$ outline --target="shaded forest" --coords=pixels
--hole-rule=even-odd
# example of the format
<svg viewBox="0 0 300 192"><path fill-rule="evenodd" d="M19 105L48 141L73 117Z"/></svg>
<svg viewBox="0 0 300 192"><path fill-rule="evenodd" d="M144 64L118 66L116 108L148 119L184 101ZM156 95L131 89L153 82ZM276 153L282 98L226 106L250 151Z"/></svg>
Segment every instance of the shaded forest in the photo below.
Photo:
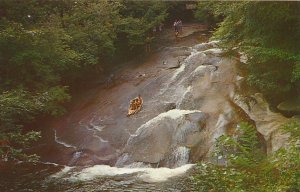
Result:
<svg viewBox="0 0 300 192"><path fill-rule="evenodd" d="M179 15L184 16L185 12L178 12L185 3L179 2L151 1L97 1L89 0L83 1L63 0L59 1L35 0L18 1L14 0L0 0L0 151L1 161L38 161L38 156L24 153L24 149L29 147L40 138L40 131L43 127L31 127L32 123L44 117L58 117L65 113L65 104L71 100L70 90L80 82L88 83L102 77L115 63L132 59L144 52L145 40L153 28L159 24L171 21ZM229 55L244 53L248 59L247 68L248 72L247 83L264 94L270 103L276 105L291 98L300 100L300 2L198 2L193 14L197 21L209 25L214 32L211 38L220 40L223 47ZM299 151L300 127L297 123L293 122L282 127L291 134L290 146L277 152L271 156L267 156L257 149L257 138L250 125L245 124L241 125L243 137L238 141L226 136L218 138L215 156L226 155L229 162L229 166L222 166L210 164L198 164L198 175L192 179L202 191L300 191L300 155Z"/></svg>

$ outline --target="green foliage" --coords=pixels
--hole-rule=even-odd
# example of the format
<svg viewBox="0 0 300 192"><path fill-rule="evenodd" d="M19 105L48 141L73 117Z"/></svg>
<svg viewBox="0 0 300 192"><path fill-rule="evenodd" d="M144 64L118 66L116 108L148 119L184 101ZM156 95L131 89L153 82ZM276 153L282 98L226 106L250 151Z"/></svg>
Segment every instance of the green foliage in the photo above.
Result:
<svg viewBox="0 0 300 192"><path fill-rule="evenodd" d="M219 137L216 141L214 156L218 159L223 158L231 164L238 166L242 166L244 167L251 166L263 157L262 151L259 148L259 144L257 136L256 129L251 125L247 123L241 123L238 128L233 137L223 135Z"/></svg>
<svg viewBox="0 0 300 192"><path fill-rule="evenodd" d="M127 43L125 46L131 50L137 50L141 48L145 44L145 40L152 30L153 27L157 27L159 24L164 22L168 15L167 11L169 7L168 7L167 3L163 2L143 1L123 1L123 9L121 10L122 18L122 22L120 26L119 25L120 34L118 34L123 36L122 41Z"/></svg>
<svg viewBox="0 0 300 192"><path fill-rule="evenodd" d="M22 124L25 123L32 121L34 119L34 115L38 112L38 108L35 104L34 100L28 93L28 92L21 90L13 90L15 91L5 92L0 95L0 104L1 108L0 115L0 125L1 131L11 130L15 130L21 128L22 128Z"/></svg>
<svg viewBox="0 0 300 192"><path fill-rule="evenodd" d="M69 100L70 96L66 92L66 88L62 87L52 87L46 91L38 93L34 95L28 91L20 90L9 91L3 92L0 96L0 104L1 108L0 115L0 131L14 130L18 130L23 127L23 124L31 122L37 114L45 113L43 114L57 115L61 114L65 111L61 106L61 104Z"/></svg>
<svg viewBox="0 0 300 192"><path fill-rule="evenodd" d="M294 121L283 126L283 130L291 134L290 146L281 149L267 157L261 154L257 155L259 150L257 146L257 138L254 133L255 131L250 125L244 124L240 126L240 133L243 133L238 138L223 136L218 139L215 154L220 155L220 153L225 154L229 164L226 166L217 165L210 163L197 165L197 173L191 179L197 186L200 191L259 191L263 192L282 191L300 191L300 150L299 145L300 125Z"/></svg>
<svg viewBox="0 0 300 192"><path fill-rule="evenodd" d="M67 44L68 36L61 31L44 28L31 30L25 29L22 24L10 22L4 19L0 21L0 25L2 25L0 33L0 44L1 42L0 51L0 73L3 84L0 85L2 89L7 89L20 87L34 90L43 88L48 85L58 83L61 78L61 75L67 70L73 67L78 62L80 55L71 49Z"/></svg>
<svg viewBox="0 0 300 192"><path fill-rule="evenodd" d="M212 8L214 14L218 15L222 14L225 18L215 35L216 37L221 38L227 42L232 43L236 42L249 45L260 45L264 47L273 47L291 50L297 50L298 46L295 41L299 40L298 31L299 33L299 21L298 16L299 2L253 2L245 1L243 2L216 2Z"/></svg>
<svg viewBox="0 0 300 192"><path fill-rule="evenodd" d="M297 62L294 67L293 69L292 76L292 82L296 82L296 81L300 80L300 62Z"/></svg>
<svg viewBox="0 0 300 192"><path fill-rule="evenodd" d="M231 192L234 191L238 192L245 191L253 191L257 190L258 185L262 184L262 181L260 181L256 174L250 170L232 167L227 167L219 166L212 164L198 164L196 169L198 174L191 178L194 183L196 184L199 191Z"/></svg>
<svg viewBox="0 0 300 192"><path fill-rule="evenodd" d="M78 1L67 14L62 18L64 22L64 28L67 32L72 38L70 44L73 49L82 54L82 60L85 66L90 65L95 65L108 57L112 56L116 48L114 46L114 42L116 38L118 22L120 22L120 17L118 11L120 5L116 2L100 1Z"/></svg>
<svg viewBox="0 0 300 192"><path fill-rule="evenodd" d="M216 3L212 1L207 2L205 1L200 1L202 2L198 2L196 12L195 10L194 17L201 22L206 23L210 25L214 26L222 20L220 18L221 14L217 14L218 11L217 10Z"/></svg>
<svg viewBox="0 0 300 192"><path fill-rule="evenodd" d="M290 138L293 142L297 142L299 140L300 142L300 127L298 122L296 121L291 121L286 124L285 123L282 127L282 129L285 133L289 133L291 134Z"/></svg>
<svg viewBox="0 0 300 192"><path fill-rule="evenodd" d="M300 44L300 23L299 14L300 2L262 2L244 1L242 2L201 2L196 13L203 11L203 4L205 9L215 16L221 16L225 19L220 23L219 27L215 32L213 38L221 39L225 46L229 49L234 47L238 47L247 55L249 59L248 63L249 73L248 81L249 85L254 86L262 92L269 98L273 100L280 100L290 94L287 93L293 93L296 86L296 82L299 78L299 67L297 67L300 60L299 56Z"/></svg>
<svg viewBox="0 0 300 192"><path fill-rule="evenodd" d="M28 132L24 134L19 131L13 131L15 132L10 132L6 134L4 133L0 133L0 143L1 141L0 150L0 159L6 161L20 161L37 162L39 158L36 154L29 155L25 153L24 152L24 148L25 148L29 147L32 143L33 142L38 140L41 136L40 137L40 132L32 131Z"/></svg>
<svg viewBox="0 0 300 192"><path fill-rule="evenodd" d="M281 49L272 48L254 47L248 47L244 49L247 53L250 58L249 61L249 70L250 74L247 80L249 84L256 87L268 97L272 97L272 94L276 93L274 97L281 97L290 92L295 87L292 83L297 80L297 74L294 70L294 64L300 60L299 56L291 52ZM284 68L283 70L277 70Z"/></svg>
<svg viewBox="0 0 300 192"><path fill-rule="evenodd" d="M48 114L56 116L61 114L65 111L61 104L69 100L70 96L66 92L66 87L53 87L45 91L34 94L27 91L21 90L8 91L4 92L0 95L0 105L1 109L0 114L0 156L2 160L12 160L35 161L39 158L35 155L26 155L23 151L24 148L29 147L30 144L40 138L40 132L35 131L31 131L27 132L22 131L23 126L33 121L36 116L46 115ZM5 144L1 144L2 141Z"/></svg>
<svg viewBox="0 0 300 192"><path fill-rule="evenodd" d="M38 93L34 96L35 105L38 107L39 111L45 113L43 114L48 114L52 116L60 116L65 113L65 109L62 105L63 103L68 102L71 98L69 94L67 92L67 87L55 86L57 87L52 87L42 92Z"/></svg>

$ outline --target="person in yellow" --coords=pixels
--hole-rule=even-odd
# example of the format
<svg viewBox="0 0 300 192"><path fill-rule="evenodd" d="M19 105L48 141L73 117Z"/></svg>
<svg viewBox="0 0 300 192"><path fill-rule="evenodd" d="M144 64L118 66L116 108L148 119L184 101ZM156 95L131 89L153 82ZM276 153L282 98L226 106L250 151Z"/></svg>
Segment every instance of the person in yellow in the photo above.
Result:
<svg viewBox="0 0 300 192"><path fill-rule="evenodd" d="M143 101L140 94L139 96L138 94L138 97L130 101L130 105L127 116L129 116L134 114L140 111L142 107Z"/></svg>
<svg viewBox="0 0 300 192"><path fill-rule="evenodd" d="M139 94L137 98L136 99L136 104L138 107L142 107L141 106L143 103L143 101L140 94Z"/></svg>
<svg viewBox="0 0 300 192"><path fill-rule="evenodd" d="M135 100L131 100L130 103L130 110L135 110L137 108L136 103L136 101Z"/></svg>

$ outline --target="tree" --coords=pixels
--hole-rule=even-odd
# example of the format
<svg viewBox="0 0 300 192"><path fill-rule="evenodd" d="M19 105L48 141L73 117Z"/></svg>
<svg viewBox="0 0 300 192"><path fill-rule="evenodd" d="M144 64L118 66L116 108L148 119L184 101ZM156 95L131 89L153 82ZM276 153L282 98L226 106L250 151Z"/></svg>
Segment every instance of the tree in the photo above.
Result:
<svg viewBox="0 0 300 192"><path fill-rule="evenodd" d="M248 55L249 60L248 63L249 73L248 81L249 85L254 86L262 92L270 99L275 102L281 101L289 94L295 94L296 83L299 79L298 67L300 59L299 54L300 46L298 42L300 41L300 21L299 16L300 2L251 2L245 1L243 2L217 2L207 3L204 8L216 17L219 16L225 17L215 32L213 38L221 39L227 49L238 47L243 52ZM203 2L200 2L197 12L201 15L203 12Z"/></svg>
<svg viewBox="0 0 300 192"><path fill-rule="evenodd" d="M30 144L40 138L40 131L23 131L24 125L25 125L33 121L35 117L42 114L46 115L54 115L56 116L64 113L64 109L60 104L70 99L69 95L64 92L66 88L58 87L54 87L46 91L33 95L30 92L19 89L20 90L7 91L0 94L0 105L1 109L0 114L0 160L14 160L31 161L35 161L39 158L35 155L27 155L22 151L26 148L30 146Z"/></svg>
<svg viewBox="0 0 300 192"><path fill-rule="evenodd" d="M118 41L119 53L125 52L127 54L131 55L141 51L146 42L145 41L146 37L152 34L152 29L165 21L168 16L169 5L165 2L155 1L157 2L149 1L122 1L122 9L119 11L122 16L122 21L118 28L119 32L118 33ZM130 50L130 52L127 51Z"/></svg>

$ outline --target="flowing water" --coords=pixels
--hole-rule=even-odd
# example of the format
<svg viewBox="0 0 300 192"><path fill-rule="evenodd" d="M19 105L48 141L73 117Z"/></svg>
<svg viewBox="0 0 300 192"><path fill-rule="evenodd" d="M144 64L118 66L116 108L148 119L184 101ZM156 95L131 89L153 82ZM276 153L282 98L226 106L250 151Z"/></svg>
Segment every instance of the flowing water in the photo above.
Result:
<svg viewBox="0 0 300 192"><path fill-rule="evenodd" d="M207 38L201 27L194 25L186 26L186 31L180 42L163 47L136 65L131 65L116 72L111 80L114 85L108 86L104 83L84 93L79 98L75 99L69 113L62 118L46 124L50 131L43 133L43 141L32 151L40 154L42 163L34 166L23 163L19 163L12 168L8 166L2 168L0 187L6 191L195 191L187 176L192 175L195 162L203 160L209 160L215 138L223 134L230 134L247 115L238 112L232 101L236 91L240 86L242 79L237 68L239 63L238 58L231 58L223 56L223 51L218 46L218 41L204 42ZM129 101L140 93L143 98L144 102L142 111L130 117L126 117Z"/></svg>

